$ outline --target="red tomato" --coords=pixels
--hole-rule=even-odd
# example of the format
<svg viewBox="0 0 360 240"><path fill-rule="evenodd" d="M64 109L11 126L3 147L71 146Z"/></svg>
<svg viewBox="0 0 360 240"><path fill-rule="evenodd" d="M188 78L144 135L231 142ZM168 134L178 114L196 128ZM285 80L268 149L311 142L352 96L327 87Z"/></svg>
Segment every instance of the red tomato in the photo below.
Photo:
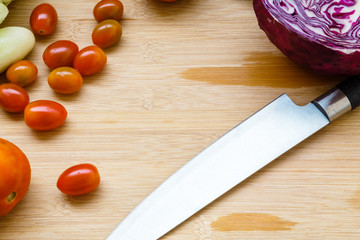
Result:
<svg viewBox="0 0 360 240"><path fill-rule="evenodd" d="M116 21L111 19L109 19L101 22L97 24L92 33L92 40L94 44L102 48L110 47L111 46L117 43L120 39L122 35L122 28L119 22Z"/></svg>
<svg viewBox="0 0 360 240"><path fill-rule="evenodd" d="M106 64L107 60L106 54L104 53L102 49L96 46L88 46L79 51L77 55L75 57L73 64L75 69L77 69L83 76L95 74L104 68Z"/></svg>
<svg viewBox="0 0 360 240"><path fill-rule="evenodd" d="M0 85L0 104L3 109L9 112L22 112L25 108L29 102L29 97L25 89L24 89L20 86L16 84L10 83L7 83Z"/></svg>
<svg viewBox="0 0 360 240"><path fill-rule="evenodd" d="M6 140L0 138L0 217L5 215L11 211L23 198L26 194L28 190L31 178L31 170L29 162L25 154L16 146L12 143Z"/></svg>
<svg viewBox="0 0 360 240"><path fill-rule="evenodd" d="M59 177L57 183L57 188L62 192L69 195L82 195L90 192L96 189L100 182L100 176L97 168L91 164L86 163L73 166L64 171Z"/></svg>
<svg viewBox="0 0 360 240"><path fill-rule="evenodd" d="M55 8L51 5L47 3L43 3L34 8L31 14L30 19L30 24L32 31L36 34L43 36L49 35L51 34L55 31L58 20L58 16Z"/></svg>
<svg viewBox="0 0 360 240"><path fill-rule="evenodd" d="M77 92L81 88L83 81L83 79L81 75L76 69L69 67L59 67L50 72L49 76L48 77L48 83L51 88L56 92L64 94L71 94Z"/></svg>
<svg viewBox="0 0 360 240"><path fill-rule="evenodd" d="M100 22L107 19L113 19L119 21L121 18L123 14L123 4L118 0L102 0L96 4L93 10L93 14L96 21Z"/></svg>
<svg viewBox="0 0 360 240"><path fill-rule="evenodd" d="M35 81L37 77L38 71L38 70L35 64L27 60L21 60L16 62L9 67L6 72L6 78L12 83L19 85L23 87L28 85Z"/></svg>
<svg viewBox="0 0 360 240"><path fill-rule="evenodd" d="M67 117L67 112L65 108L60 104L56 102L48 100L38 100L28 104L25 109L24 113L25 123L32 129L40 131L44 131L51 130L60 126L64 123Z"/></svg>
<svg viewBox="0 0 360 240"><path fill-rule="evenodd" d="M79 50L78 45L71 41L67 40L59 40L49 45L45 50L43 54L43 60L46 65L51 69L56 69L54 68L65 66L72 67L74 59Z"/></svg>

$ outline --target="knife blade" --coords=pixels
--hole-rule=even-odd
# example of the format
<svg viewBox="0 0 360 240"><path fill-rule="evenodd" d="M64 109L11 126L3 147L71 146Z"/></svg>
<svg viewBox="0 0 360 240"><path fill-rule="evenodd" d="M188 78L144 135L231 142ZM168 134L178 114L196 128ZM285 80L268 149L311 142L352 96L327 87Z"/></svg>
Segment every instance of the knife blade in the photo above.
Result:
<svg viewBox="0 0 360 240"><path fill-rule="evenodd" d="M355 76L347 79L305 106L297 106L285 93L239 124L200 153L172 175L137 206L118 226L108 237L107 240L153 240L158 239L204 207L278 157L330 123L342 115L354 109L360 105L360 77Z"/></svg>

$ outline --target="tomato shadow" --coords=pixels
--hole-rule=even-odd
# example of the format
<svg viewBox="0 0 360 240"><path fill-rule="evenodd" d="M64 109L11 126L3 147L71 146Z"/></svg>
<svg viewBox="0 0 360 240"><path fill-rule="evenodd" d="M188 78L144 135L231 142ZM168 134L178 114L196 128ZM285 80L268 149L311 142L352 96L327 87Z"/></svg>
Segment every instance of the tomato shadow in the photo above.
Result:
<svg viewBox="0 0 360 240"><path fill-rule="evenodd" d="M110 69L111 67L109 59L108 58L108 64L106 64L104 68L100 71L92 75L84 76L83 77L83 87L86 87L86 84L97 83L97 82L102 80L107 73L108 75L108 71L112 70ZM103 51L107 54L109 52ZM114 52L116 51L114 48ZM81 92L81 91L82 90L78 91ZM109 56L107 57L109 58Z"/></svg>
<svg viewBox="0 0 360 240"><path fill-rule="evenodd" d="M73 100L80 97L82 93L81 88L80 90L74 93L70 94L64 94L58 93L54 91L53 92L53 96L54 94L55 98L60 99L62 101L68 102L69 101L75 101ZM82 88L84 87L83 85Z"/></svg>
<svg viewBox="0 0 360 240"><path fill-rule="evenodd" d="M7 79L6 78L6 71L4 71L4 72L0 74L0 84L8 83Z"/></svg>
<svg viewBox="0 0 360 240"><path fill-rule="evenodd" d="M17 226L17 223L19 219L20 218L15 216L18 208L16 206L11 212L4 216L0 217L0 239L5 239L5 235L8 236L10 232L14 231L15 226ZM20 202L19 204L21 204Z"/></svg>
<svg viewBox="0 0 360 240"><path fill-rule="evenodd" d="M71 205L75 207L80 207L96 203L101 201L101 196L103 196L101 188L101 186L98 187L98 188L89 193L83 195L75 196L68 195L61 193L64 195L63 198L63 199L66 203Z"/></svg>
<svg viewBox="0 0 360 240"><path fill-rule="evenodd" d="M11 212L4 216L0 217L0 236L1 238L1 233L3 232L2 230L7 228L13 224L11 223L16 221L14 216L16 211L17 211L18 208L16 206ZM19 204L21 204L20 202Z"/></svg>
<svg viewBox="0 0 360 240"><path fill-rule="evenodd" d="M26 224L27 220L28 222L29 220L24 218L24 213L27 203L26 203L29 199L28 194L24 196L24 197L9 213L4 216L0 216L0 239L5 239L1 237L3 234L7 234L7 236L10 231L14 231L18 232L17 228L18 228L19 224Z"/></svg>
<svg viewBox="0 0 360 240"><path fill-rule="evenodd" d="M8 112L2 109L3 113L4 117L5 116L12 121L21 122L19 121L24 121L24 114L23 112L15 113Z"/></svg>
<svg viewBox="0 0 360 240"><path fill-rule="evenodd" d="M58 127L52 130L44 131L39 131L29 128L30 134L35 137L41 141L45 141L50 140L55 138L66 134L65 131L66 133L67 124L68 124L65 120L65 123Z"/></svg>
<svg viewBox="0 0 360 240"><path fill-rule="evenodd" d="M24 87L23 87L27 92L28 93L30 98L30 102L32 102L32 94L30 93L35 92L37 92L39 88L41 85L41 79L36 79L34 82Z"/></svg>
<svg viewBox="0 0 360 240"><path fill-rule="evenodd" d="M115 53L119 54L121 47L124 43L123 44L124 40L124 36L122 36L119 42L118 42L111 46L106 48L102 48L102 49L105 53L108 59L108 63L109 62L109 58L111 58L111 54L115 54Z"/></svg>

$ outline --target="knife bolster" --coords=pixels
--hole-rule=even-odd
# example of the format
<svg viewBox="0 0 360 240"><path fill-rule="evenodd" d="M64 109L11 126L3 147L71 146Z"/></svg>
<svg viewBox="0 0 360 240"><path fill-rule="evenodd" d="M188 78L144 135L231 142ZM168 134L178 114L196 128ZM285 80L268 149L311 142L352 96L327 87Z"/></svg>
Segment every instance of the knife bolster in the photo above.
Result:
<svg viewBox="0 0 360 240"><path fill-rule="evenodd" d="M344 114L352 110L352 106L350 101L346 95L339 88L335 87L324 94L320 96L311 102L330 120L328 121L332 122L333 121Z"/></svg>

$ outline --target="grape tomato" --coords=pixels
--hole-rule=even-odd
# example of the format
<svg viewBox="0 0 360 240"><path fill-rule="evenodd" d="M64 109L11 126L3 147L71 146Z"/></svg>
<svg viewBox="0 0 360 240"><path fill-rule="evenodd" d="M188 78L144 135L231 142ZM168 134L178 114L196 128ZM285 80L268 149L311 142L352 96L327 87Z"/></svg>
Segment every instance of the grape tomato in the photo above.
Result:
<svg viewBox="0 0 360 240"><path fill-rule="evenodd" d="M101 22L97 24L92 33L92 40L94 44L102 48L106 48L112 46L117 43L118 43L122 35L122 28L119 22L116 21L111 19L109 19Z"/></svg>
<svg viewBox="0 0 360 240"><path fill-rule="evenodd" d="M48 100L38 100L28 104L25 109L24 113L25 123L31 128L38 131L45 131L54 129L62 125L65 121L67 117L67 112L64 106L54 101Z"/></svg>
<svg viewBox="0 0 360 240"><path fill-rule="evenodd" d="M100 182L100 176L98 170L94 165L87 163L82 163L84 164L79 164L71 167L65 170L59 177L57 182L57 186L60 191L66 194L71 195L81 195L86 194L96 189Z"/></svg>
<svg viewBox="0 0 360 240"><path fill-rule="evenodd" d="M51 71L48 77L48 83L51 88L56 92L63 94L71 94L77 92L81 87L83 83L83 79L80 73L75 69L71 67L60 67Z"/></svg>
<svg viewBox="0 0 360 240"><path fill-rule="evenodd" d="M16 84L10 83L6 83L1 85L0 86L0 104L3 109L9 112L13 112L14 113L23 111L29 102L29 96L25 89L24 89L20 86Z"/></svg>
<svg viewBox="0 0 360 240"><path fill-rule="evenodd" d="M119 21L122 17L124 8L122 2L118 0L102 0L96 4L93 10L93 14L96 21L100 22L107 19L113 19L117 21Z"/></svg>
<svg viewBox="0 0 360 240"><path fill-rule="evenodd" d="M72 67L73 65L73 61L75 57L79 50L78 45L75 43L69 40L59 40L49 45L45 50L43 54L43 60L46 65L51 69L56 69L54 68L65 66Z"/></svg>
<svg viewBox="0 0 360 240"><path fill-rule="evenodd" d="M58 19L57 11L56 10L52 5L47 3L43 3L34 8L31 14L30 19L30 24L31 28L34 33L42 36L46 36L52 34L55 30L57 25Z"/></svg>
<svg viewBox="0 0 360 240"><path fill-rule="evenodd" d="M79 71L81 75L85 76L94 74L102 70L105 66L107 61L107 57L106 55L100 47L96 46L87 46L78 52L78 53L75 57L73 65L75 69Z"/></svg>
<svg viewBox="0 0 360 240"><path fill-rule="evenodd" d="M36 65L32 62L27 60L21 60L14 63L7 69L6 73L6 77L9 82L19 85L23 87L24 87L32 83L36 80L38 73L38 69Z"/></svg>

